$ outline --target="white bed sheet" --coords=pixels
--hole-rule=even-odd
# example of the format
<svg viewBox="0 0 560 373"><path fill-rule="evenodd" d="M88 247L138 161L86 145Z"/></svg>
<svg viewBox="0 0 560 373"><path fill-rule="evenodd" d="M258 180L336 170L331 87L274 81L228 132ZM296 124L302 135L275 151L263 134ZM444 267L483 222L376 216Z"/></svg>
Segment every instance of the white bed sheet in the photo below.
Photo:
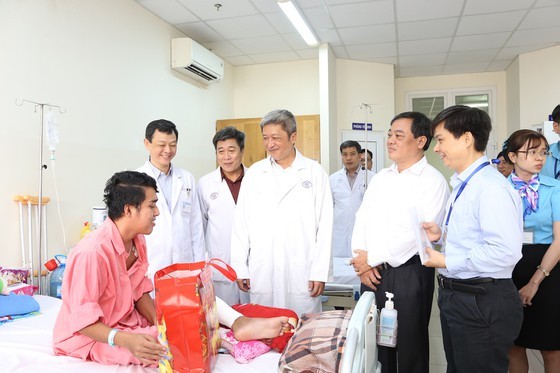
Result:
<svg viewBox="0 0 560 373"><path fill-rule="evenodd" d="M155 373L160 372L155 368L145 368L138 366L103 365L95 362L86 362L76 358L63 356L55 356L52 349L52 331L61 303L59 299L46 296L36 295L35 298L41 306L41 315L20 319L0 325L0 372L20 373L18 372L65 373L71 372L90 373ZM250 364L239 364L229 355L219 355L213 372L220 373L255 373L276 372L280 354L276 352L270 352L255 359Z"/></svg>

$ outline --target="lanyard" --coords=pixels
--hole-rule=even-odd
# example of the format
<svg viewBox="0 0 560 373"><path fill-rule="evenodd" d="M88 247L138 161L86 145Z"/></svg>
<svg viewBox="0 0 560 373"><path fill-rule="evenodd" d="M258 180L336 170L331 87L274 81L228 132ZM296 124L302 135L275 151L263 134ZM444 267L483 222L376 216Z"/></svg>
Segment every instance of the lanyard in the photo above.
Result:
<svg viewBox="0 0 560 373"><path fill-rule="evenodd" d="M478 172L482 169L490 164L491 163L487 161L479 165L467 178L461 185L452 204L450 206L448 214L446 219L445 226L449 226L448 225L454 204L461 194L466 186L469 180Z"/></svg>
<svg viewBox="0 0 560 373"><path fill-rule="evenodd" d="M558 159L556 158L555 157L554 173L554 175L555 179L559 179L560 175L560 173L558 170L557 172L558 163Z"/></svg>

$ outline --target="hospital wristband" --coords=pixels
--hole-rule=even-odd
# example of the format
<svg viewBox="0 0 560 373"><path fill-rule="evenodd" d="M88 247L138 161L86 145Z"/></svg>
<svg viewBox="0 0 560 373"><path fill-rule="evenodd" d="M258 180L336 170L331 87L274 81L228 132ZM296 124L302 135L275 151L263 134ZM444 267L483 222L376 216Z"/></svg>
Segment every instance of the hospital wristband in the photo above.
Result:
<svg viewBox="0 0 560 373"><path fill-rule="evenodd" d="M113 328L109 333L108 337L107 342L111 347L115 347L114 339L117 332L120 330Z"/></svg>

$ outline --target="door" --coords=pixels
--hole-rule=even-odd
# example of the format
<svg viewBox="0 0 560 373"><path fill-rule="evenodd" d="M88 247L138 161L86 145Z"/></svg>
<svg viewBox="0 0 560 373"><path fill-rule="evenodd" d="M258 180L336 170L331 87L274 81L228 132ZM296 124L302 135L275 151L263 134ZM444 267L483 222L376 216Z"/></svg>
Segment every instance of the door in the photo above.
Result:
<svg viewBox="0 0 560 373"><path fill-rule="evenodd" d="M245 141L245 149L243 159L243 163L246 167L250 167L254 163L266 157L266 152L262 140L262 136L260 126L261 118L244 118L240 119L228 119L216 121L216 132L228 126L232 126L244 132L246 136ZM320 162L320 119L319 115L304 115L302 116L296 116L297 129L296 144L297 149L305 156Z"/></svg>

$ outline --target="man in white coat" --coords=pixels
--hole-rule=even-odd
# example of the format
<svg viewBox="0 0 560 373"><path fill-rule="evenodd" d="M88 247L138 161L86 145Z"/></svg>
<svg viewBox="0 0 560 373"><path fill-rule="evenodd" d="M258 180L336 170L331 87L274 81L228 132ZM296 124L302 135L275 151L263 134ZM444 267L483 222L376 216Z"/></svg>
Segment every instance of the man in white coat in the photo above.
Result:
<svg viewBox="0 0 560 373"><path fill-rule="evenodd" d="M331 245L333 205L327 174L318 163L305 157L295 148L297 127L293 114L286 110L276 110L267 114L260 123L265 147L269 156L250 167L245 176L238 201L232 234L232 264L238 275L238 286L242 290L250 293L251 302L294 310L298 314L321 311L321 297L325 284L331 278Z"/></svg>
<svg viewBox="0 0 560 373"><path fill-rule="evenodd" d="M178 132L175 124L167 120L161 119L150 122L146 128L144 144L149 154L149 160L142 166L136 170L145 173L155 178L157 185L157 204L160 214L157 218L155 227L151 234L146 237L149 267L148 274L152 280L156 271L174 263L200 261L205 259L202 217L196 196L195 185L195 180L192 174L186 170L173 166L171 162L177 151Z"/></svg>
<svg viewBox="0 0 560 373"><path fill-rule="evenodd" d="M235 208L245 172L245 168L242 163L245 140L245 134L232 126L221 129L214 135L213 142L216 152L216 157L219 168L200 178L198 185L197 194L202 214L206 246L209 258L219 258L230 264L231 252L231 232ZM249 297L247 293L241 292L236 283L227 279L217 271L213 271L213 278L215 294L230 305L249 302Z"/></svg>
<svg viewBox="0 0 560 373"><path fill-rule="evenodd" d="M342 169L330 175L330 185L333 199L334 209L332 243L332 253L334 258L352 258L351 245L352 234L355 221L355 215L361 205L365 191L374 173L363 169L360 164L360 154L361 146L357 141L349 140L344 142L340 145L340 149L343 165Z"/></svg>

